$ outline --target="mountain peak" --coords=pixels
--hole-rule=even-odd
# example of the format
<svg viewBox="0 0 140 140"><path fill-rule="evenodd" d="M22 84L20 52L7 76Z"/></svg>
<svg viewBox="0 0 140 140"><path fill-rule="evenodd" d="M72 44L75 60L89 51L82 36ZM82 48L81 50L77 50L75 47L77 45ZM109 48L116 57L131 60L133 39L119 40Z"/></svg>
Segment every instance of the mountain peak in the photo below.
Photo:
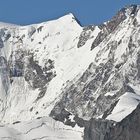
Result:
<svg viewBox="0 0 140 140"><path fill-rule="evenodd" d="M75 18L74 14L73 13L70 13L66 14L60 17L60 19L63 18L67 18L71 19Z"/></svg>
<svg viewBox="0 0 140 140"><path fill-rule="evenodd" d="M79 24L81 27L81 24L79 20L77 19L73 13L69 13L59 18L61 20L70 22L69 21L71 22L72 20L72 22L75 21L75 23Z"/></svg>
<svg viewBox="0 0 140 140"><path fill-rule="evenodd" d="M74 14L72 13L68 13L67 16L69 16L73 18L75 18Z"/></svg>

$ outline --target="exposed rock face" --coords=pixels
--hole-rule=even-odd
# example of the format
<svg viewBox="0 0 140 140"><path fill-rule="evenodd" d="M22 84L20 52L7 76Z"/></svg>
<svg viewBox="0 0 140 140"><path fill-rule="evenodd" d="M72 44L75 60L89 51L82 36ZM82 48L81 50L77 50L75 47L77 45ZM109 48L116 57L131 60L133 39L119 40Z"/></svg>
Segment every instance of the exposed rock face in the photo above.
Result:
<svg viewBox="0 0 140 140"><path fill-rule="evenodd" d="M88 40L90 39L91 35L91 33L95 30L95 26L91 26L93 25L85 27L84 27L82 32L79 38L79 43L78 41L77 47L79 48L85 45Z"/></svg>
<svg viewBox="0 0 140 140"><path fill-rule="evenodd" d="M85 128L84 139L87 140L139 140L140 128L140 103L137 108L128 116L120 122L116 124L115 122L106 120L99 119L97 120L91 119L88 124Z"/></svg>
<svg viewBox="0 0 140 140"><path fill-rule="evenodd" d="M139 140L140 132L140 103L137 108L128 116L123 120L117 124L112 128L110 130L106 135L104 140Z"/></svg>
<svg viewBox="0 0 140 140"><path fill-rule="evenodd" d="M91 50L93 49L101 43L106 37L108 35L113 32L116 28L118 28L119 25L126 19L128 15L132 17L136 17L135 16L137 13L137 6L135 5L130 5L132 6L128 7L122 9L109 21L104 24L99 25L99 27L101 30L97 37L96 38L92 45Z"/></svg>
<svg viewBox="0 0 140 140"><path fill-rule="evenodd" d="M85 128L84 135L84 140L105 140L106 135L109 133L110 133L110 131L115 123L110 121L100 119L96 120L95 119L91 119L89 122L89 126L88 124Z"/></svg>

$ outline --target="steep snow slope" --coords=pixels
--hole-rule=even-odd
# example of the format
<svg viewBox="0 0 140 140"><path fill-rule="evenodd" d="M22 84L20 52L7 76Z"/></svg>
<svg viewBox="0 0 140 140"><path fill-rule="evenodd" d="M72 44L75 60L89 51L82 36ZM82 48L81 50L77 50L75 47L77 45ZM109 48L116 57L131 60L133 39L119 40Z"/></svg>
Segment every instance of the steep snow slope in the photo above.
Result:
<svg viewBox="0 0 140 140"><path fill-rule="evenodd" d="M1 91L2 100L1 117L2 121L11 122L18 120L28 120L40 116L44 116L49 115L56 101L60 98L62 89L71 80L78 78L87 68L92 61L95 53L99 50L94 51L90 51L90 46L100 30L97 26L91 32L90 28L83 31L83 29L77 22L75 18L72 14L69 14L56 20L34 25L19 27L1 28L1 41L2 43L1 48L2 58L4 62L1 62L1 68L5 70L5 66L7 70L6 74L7 78L6 82L2 82L2 89L7 90L2 92ZM91 39L85 40L79 40L80 36L82 32L86 32L82 37L86 36L88 33L88 37L95 33L94 38L92 35ZM84 42L83 47L79 48L76 45ZM6 79L2 77L2 80ZM1 75L4 76L3 72Z"/></svg>

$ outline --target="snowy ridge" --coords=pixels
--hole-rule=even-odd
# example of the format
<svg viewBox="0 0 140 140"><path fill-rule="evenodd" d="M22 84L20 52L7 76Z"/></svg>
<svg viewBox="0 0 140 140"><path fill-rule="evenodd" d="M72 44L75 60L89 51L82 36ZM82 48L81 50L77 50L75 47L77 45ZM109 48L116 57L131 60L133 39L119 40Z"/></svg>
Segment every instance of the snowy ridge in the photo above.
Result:
<svg viewBox="0 0 140 140"><path fill-rule="evenodd" d="M17 28L15 27L21 27L18 25L9 23L1 22L0 23L0 28L15 28L13 27Z"/></svg>

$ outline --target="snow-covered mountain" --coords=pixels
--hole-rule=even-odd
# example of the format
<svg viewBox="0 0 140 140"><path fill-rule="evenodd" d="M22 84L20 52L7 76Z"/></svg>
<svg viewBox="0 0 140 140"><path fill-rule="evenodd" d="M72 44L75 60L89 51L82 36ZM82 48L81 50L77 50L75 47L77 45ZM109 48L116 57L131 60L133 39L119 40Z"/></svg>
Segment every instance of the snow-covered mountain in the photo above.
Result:
<svg viewBox="0 0 140 140"><path fill-rule="evenodd" d="M71 13L56 20L27 26L20 26L0 23L0 113L0 121L2 125L0 127L0 138L3 139L29 140L34 139L54 140L61 139L76 140L80 139L91 140L127 140L132 138L132 136L124 137L130 130L124 129L127 131L119 130L120 133L114 133L125 124L123 122L129 125L129 119L132 115L137 118L138 113L132 113L137 112L137 107L140 102L140 15L140 6L132 5L122 9L109 21L97 26L93 25L85 27L80 26L76 18ZM138 126L140 126L140 121L136 119ZM132 140L138 140L138 135ZM119 137L122 132L123 136ZM136 129L136 134L139 134Z"/></svg>

